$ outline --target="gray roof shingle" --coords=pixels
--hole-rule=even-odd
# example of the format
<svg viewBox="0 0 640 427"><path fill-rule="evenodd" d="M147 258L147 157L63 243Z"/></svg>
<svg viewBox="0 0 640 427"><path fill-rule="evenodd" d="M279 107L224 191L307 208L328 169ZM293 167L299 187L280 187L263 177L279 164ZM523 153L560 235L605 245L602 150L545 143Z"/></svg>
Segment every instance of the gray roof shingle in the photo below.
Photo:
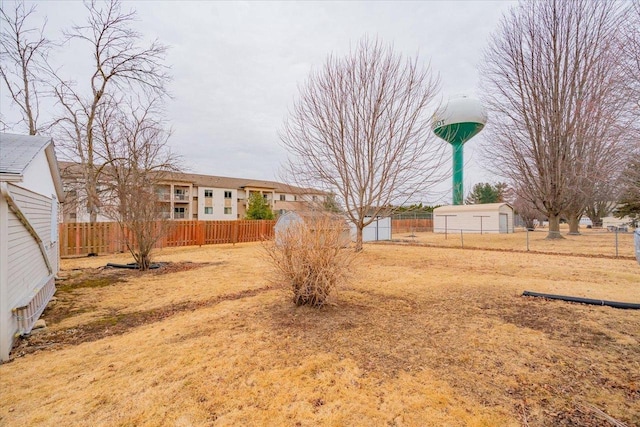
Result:
<svg viewBox="0 0 640 427"><path fill-rule="evenodd" d="M0 133L0 173L22 175L24 171L27 167L40 151L44 149L51 141L51 137Z"/></svg>

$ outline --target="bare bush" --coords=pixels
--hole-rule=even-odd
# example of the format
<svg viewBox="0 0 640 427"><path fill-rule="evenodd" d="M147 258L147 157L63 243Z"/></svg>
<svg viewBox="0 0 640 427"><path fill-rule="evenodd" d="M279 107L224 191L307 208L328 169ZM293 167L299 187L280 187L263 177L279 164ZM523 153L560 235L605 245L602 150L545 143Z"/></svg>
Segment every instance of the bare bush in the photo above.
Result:
<svg viewBox="0 0 640 427"><path fill-rule="evenodd" d="M326 304L336 289L347 281L350 275L352 263L356 253L346 248L349 242L348 231L344 219L333 215L315 213L302 215L301 221L291 223L285 230L277 233L275 240L265 242L266 253L275 269L275 274L272 279L277 286L285 286L291 290L294 303L299 306L306 305L314 307L320 307Z"/></svg>

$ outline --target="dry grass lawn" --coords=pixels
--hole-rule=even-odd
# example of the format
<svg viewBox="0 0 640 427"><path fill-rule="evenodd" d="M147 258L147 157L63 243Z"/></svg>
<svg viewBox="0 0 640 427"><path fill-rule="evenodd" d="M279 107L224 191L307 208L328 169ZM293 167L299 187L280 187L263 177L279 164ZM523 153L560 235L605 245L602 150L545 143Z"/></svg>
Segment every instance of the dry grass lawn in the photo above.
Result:
<svg viewBox="0 0 640 427"><path fill-rule="evenodd" d="M338 294L333 305L320 310L294 307L285 291L268 285L269 268L259 243L162 250L156 259L175 263L167 271L144 273L100 270L108 262L128 262L127 255L65 260L56 303L44 313L49 327L18 346L15 360L0 366L0 425L172 426L243 425L303 426L386 425L508 426L607 425L606 415L632 426L640 424L640 312L521 297L526 290L640 303L640 268L634 260L398 245L367 245L358 259L354 280Z"/></svg>
<svg viewBox="0 0 640 427"><path fill-rule="evenodd" d="M556 240L547 240L546 237L548 233L546 229L537 229L529 234L529 251L540 253L550 253L573 254L585 256L595 256L616 257L616 233L600 229L581 229L581 235L568 235L568 227L564 224L561 229L564 239ZM527 251L527 231L519 230L511 234L479 234L465 233L461 236L459 232L444 234L445 233L417 232L395 233L393 236L394 240L439 247L474 248L521 251ZM624 258L634 258L633 232L621 233L617 234L618 244L618 256Z"/></svg>

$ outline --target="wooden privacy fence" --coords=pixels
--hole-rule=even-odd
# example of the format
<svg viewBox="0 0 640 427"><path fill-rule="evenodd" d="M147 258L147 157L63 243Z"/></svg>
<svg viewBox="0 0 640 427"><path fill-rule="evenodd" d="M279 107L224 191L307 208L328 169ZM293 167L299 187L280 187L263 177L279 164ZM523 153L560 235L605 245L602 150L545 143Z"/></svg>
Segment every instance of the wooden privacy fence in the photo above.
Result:
<svg viewBox="0 0 640 427"><path fill-rule="evenodd" d="M238 220L236 221L171 221L168 225L168 232L156 243L155 248L246 242L251 242L273 237L275 221L271 220ZM91 253L101 254L123 252L127 250L123 232L118 224L114 222L103 222L99 223L63 223L59 225L59 232L60 256L68 256L87 255Z"/></svg>
<svg viewBox="0 0 640 427"><path fill-rule="evenodd" d="M263 238L273 238L275 221L271 220L204 221L193 220L189 221L170 221L168 231L156 244L155 248L205 245L259 241ZM114 222L101 222L99 223L65 223L59 224L60 256L67 256L87 255L91 253L102 254L123 252L127 251L124 235L118 224ZM392 233L399 233L433 231L433 223L431 219L419 218L415 219L392 219Z"/></svg>

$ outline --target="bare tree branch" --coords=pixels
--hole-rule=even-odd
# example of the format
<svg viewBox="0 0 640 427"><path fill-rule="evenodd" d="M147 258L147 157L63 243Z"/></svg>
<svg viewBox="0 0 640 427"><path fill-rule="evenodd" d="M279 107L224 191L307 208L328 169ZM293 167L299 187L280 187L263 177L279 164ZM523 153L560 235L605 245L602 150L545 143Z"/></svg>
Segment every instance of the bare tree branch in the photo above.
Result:
<svg viewBox="0 0 640 427"><path fill-rule="evenodd" d="M492 124L487 128L491 144L486 151L497 171L512 181L520 196L525 198L549 218L549 238L559 238L559 217L568 213L574 220L581 215L598 182L611 174L619 172L625 148L624 137L626 99L623 95L619 70L620 56L615 47L622 16L619 4L612 2L593 2L586 0L566 1L552 0L547 2L525 1L502 20L486 51L482 75L485 101L492 113Z"/></svg>
<svg viewBox="0 0 640 427"><path fill-rule="evenodd" d="M157 97L143 107L139 100L118 101L120 108L105 108L97 119L102 151L98 153L103 168L100 172L101 181L111 198L104 197L104 213L119 224L126 239L125 244L142 270L149 268L152 248L169 228L167 217L163 215L163 206L156 193L156 188L169 172L177 170L179 160L169 149L167 143L171 133L159 117L158 106L160 102ZM126 110L123 105L129 106Z"/></svg>
<svg viewBox="0 0 640 427"><path fill-rule="evenodd" d="M47 56L53 44L43 36L46 21L39 27L32 26L31 22L34 18L36 7L26 8L24 2L16 2L14 8L10 11L0 7L0 26L2 30L0 34L0 76L14 105L18 107L21 117L20 123L24 123L30 135L38 134L44 128L39 124L40 112L40 104L39 99L46 91L47 79L46 81Z"/></svg>
<svg viewBox="0 0 640 427"><path fill-rule="evenodd" d="M135 12L123 12L120 0L111 0L105 3L92 1L86 5L89 14L86 25L76 26L66 33L68 43L82 42L89 45L93 54L94 70L89 82L90 92L86 93L74 83L66 81L55 73L57 82L54 93L62 112L62 116L57 122L57 126L63 146L71 157L79 162L83 168L87 206L91 223L96 221L100 203L100 195L98 188L100 170L96 152L105 150L99 147L100 141L96 136L97 120L100 115L108 114L107 109L114 108L114 100L124 95L138 92L152 98L161 98L168 95L166 85L170 79L167 68L163 63L167 48L156 41L147 47L139 47L141 35L131 28L135 19Z"/></svg>
<svg viewBox="0 0 640 427"><path fill-rule="evenodd" d="M379 41L365 38L347 56L340 58L330 55L322 69L311 74L279 136L290 154L286 168L289 178L302 187L320 187L337 195L346 208L345 213L358 229L356 250L362 249L362 231L382 210L394 205L400 205L415 195L425 191L442 179L441 168L445 144L439 144L431 132L429 120L439 82L429 69L420 69L417 59L404 59Z"/></svg>

